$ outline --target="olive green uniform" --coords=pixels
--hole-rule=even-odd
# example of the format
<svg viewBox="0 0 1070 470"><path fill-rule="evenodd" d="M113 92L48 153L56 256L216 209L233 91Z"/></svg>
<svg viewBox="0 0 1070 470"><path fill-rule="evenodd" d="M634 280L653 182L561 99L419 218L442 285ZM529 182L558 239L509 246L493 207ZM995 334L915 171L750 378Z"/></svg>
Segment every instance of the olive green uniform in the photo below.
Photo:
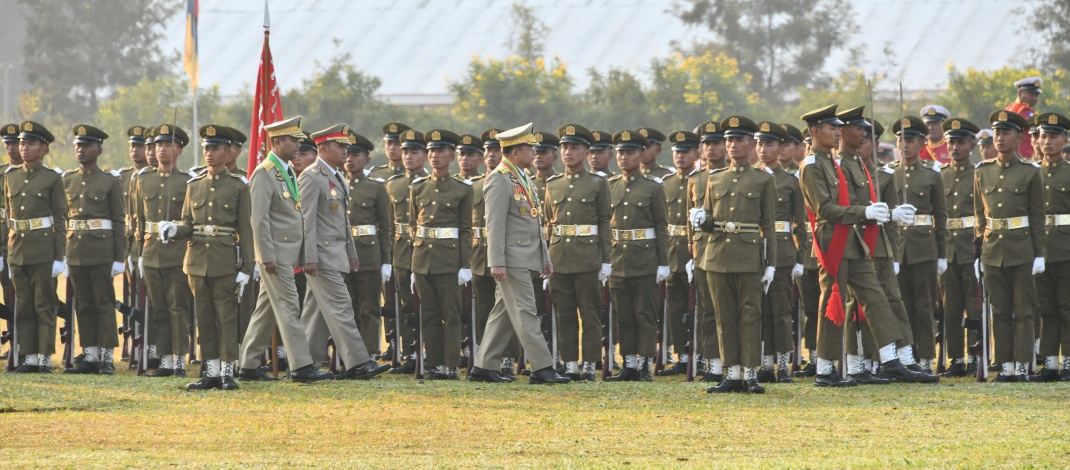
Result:
<svg viewBox="0 0 1070 470"><path fill-rule="evenodd" d="M663 181L669 176L675 173L675 168L664 167L655 163L654 167L647 168L645 167L641 168L641 173L645 176L652 178L658 178Z"/></svg>
<svg viewBox="0 0 1070 470"><path fill-rule="evenodd" d="M1059 356L1061 349L1064 356L1070 356L1070 214L1070 182L1070 166L1064 160L1053 163L1042 162L1041 179L1044 188L1046 220L1046 249L1045 272L1036 276L1036 287L1042 325L1041 331L1039 355L1046 357Z"/></svg>
<svg viewBox="0 0 1070 470"><path fill-rule="evenodd" d="M710 234L693 228L692 224L687 224L692 246L692 254L694 261L694 273L693 278L698 295L698 301L696 305L699 337L697 352L706 359L720 359L720 346L717 333L715 308L712 293L709 288L707 276L708 267L705 254L710 238ZM712 170L694 170L688 180L687 198L691 208L703 208L705 201L709 177Z"/></svg>
<svg viewBox="0 0 1070 470"><path fill-rule="evenodd" d="M349 180L349 198L347 214L360 265L359 271L346 274L346 284L354 306L357 323L366 347L372 356L379 355L382 337L381 329L380 286L382 282L381 270L383 263L389 263L391 259L391 250L390 229L393 219L389 197L383 180L367 177L362 174ZM327 324L323 323L324 330Z"/></svg>
<svg viewBox="0 0 1070 470"><path fill-rule="evenodd" d="M406 173L404 165L400 165L396 167L392 167L388 164L376 166L371 167L368 173L369 178L388 180L395 176L402 176Z"/></svg>
<svg viewBox="0 0 1070 470"><path fill-rule="evenodd" d="M403 324L397 326L397 343L402 351L408 351L409 347L415 340L415 322L409 319L416 315L413 300L412 283L410 283L412 255L412 239L408 228L410 216L409 208L410 186L416 178L428 176L423 169L414 174L404 174L391 176L385 184L391 204L393 223L390 228L392 243L392 272L399 303L396 307Z"/></svg>
<svg viewBox="0 0 1070 470"><path fill-rule="evenodd" d="M764 346L763 355L772 355L776 353L788 353L794 351L794 340L792 334L792 283L791 272L796 264L802 264L802 254L797 247L805 244L807 219L797 174L789 173L779 166L774 170L766 170L773 176L776 192L775 219L774 230L777 248L775 252L769 251L770 263L776 270L767 295L768 300L762 310L761 336Z"/></svg>
<svg viewBox="0 0 1070 470"><path fill-rule="evenodd" d="M948 270L943 275L941 281L943 292L945 345L948 357L953 359L962 358L965 354L966 344L973 344L977 336L975 330L969 330L967 343L964 337L963 317L973 320L980 319L980 309L976 298L977 280L974 268L975 256L973 252L975 220L973 210L974 205L973 196L974 166L968 162L960 167L953 162L943 166L941 173L945 196L945 206L947 210L949 235L947 245Z"/></svg>
<svg viewBox="0 0 1070 470"><path fill-rule="evenodd" d="M670 275L666 282L667 310L664 325L669 342L666 347L671 345L678 354L684 353L687 344L690 339L687 333L691 326L684 323L689 306L690 286L686 269L687 262L692 261L688 232L689 201L687 197L688 181L691 175L675 172L668 175L663 181L663 187L666 195L668 228L670 243L668 247Z"/></svg>

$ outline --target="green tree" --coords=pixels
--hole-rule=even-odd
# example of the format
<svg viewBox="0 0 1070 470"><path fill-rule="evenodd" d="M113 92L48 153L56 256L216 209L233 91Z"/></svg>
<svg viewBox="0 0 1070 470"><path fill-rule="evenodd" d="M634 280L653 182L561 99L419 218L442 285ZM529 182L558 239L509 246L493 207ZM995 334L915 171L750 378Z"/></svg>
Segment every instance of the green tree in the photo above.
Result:
<svg viewBox="0 0 1070 470"><path fill-rule="evenodd" d="M1065 70L1059 69L1050 74L1043 74L1035 68L1015 68L1007 67L993 71L981 71L970 69L961 72L952 66L949 70L948 88L938 96L937 101L949 109L952 115L968 119L983 128L988 127L988 116L994 110L1003 108L1015 101L1018 94L1013 82L1025 77L1041 75L1045 77L1043 92L1037 107L1038 113L1050 110L1062 112L1070 107L1070 78Z"/></svg>
<svg viewBox="0 0 1070 470"><path fill-rule="evenodd" d="M1031 59L1030 63L1034 64L1046 74L1050 74L1060 70L1070 69L1070 2L1062 1L1038 2L1031 8L1020 8L1016 10L1020 20L1028 25L1029 35L1027 50Z"/></svg>
<svg viewBox="0 0 1070 470"><path fill-rule="evenodd" d="M544 38L550 29L537 18L532 7L527 7L519 3L513 3L511 10L511 20L515 27L511 28L509 37L505 44L507 48L523 59L532 62L543 56L544 50Z"/></svg>
<svg viewBox="0 0 1070 470"><path fill-rule="evenodd" d="M312 131L326 128L334 124L344 122L349 124L354 131L371 138L380 134L381 121L386 116L394 113L391 106L383 103L374 96L381 84L381 79L362 72L351 64L352 58L350 54L346 53L329 60L326 64L317 63L315 72L312 77L303 80L302 87L284 92L281 98L283 108L287 116L303 115L302 127Z"/></svg>
<svg viewBox="0 0 1070 470"><path fill-rule="evenodd" d="M570 108L572 82L563 63L555 56L550 64L541 58L529 61L514 55L502 60L491 58L484 59L474 58L465 77L450 83L449 88L454 97L453 115L462 122L466 122L471 127L487 128L492 126L508 128L528 122L534 122L538 130L556 130L556 126L570 118L563 114Z"/></svg>
<svg viewBox="0 0 1070 470"><path fill-rule="evenodd" d="M764 107L765 98L747 89L752 77L740 69L739 62L726 54L707 51L698 55L685 55L678 53L668 58L656 59L651 63L652 84L647 96L655 125L666 130L691 129L705 121L734 114L753 116L761 114Z"/></svg>
<svg viewBox="0 0 1070 470"><path fill-rule="evenodd" d="M651 113L646 97L647 92L638 78L626 70L612 68L603 74L593 68L588 71L589 77L589 84L582 97L582 114L575 118L592 130L599 130L610 132L640 125L635 123L649 122Z"/></svg>

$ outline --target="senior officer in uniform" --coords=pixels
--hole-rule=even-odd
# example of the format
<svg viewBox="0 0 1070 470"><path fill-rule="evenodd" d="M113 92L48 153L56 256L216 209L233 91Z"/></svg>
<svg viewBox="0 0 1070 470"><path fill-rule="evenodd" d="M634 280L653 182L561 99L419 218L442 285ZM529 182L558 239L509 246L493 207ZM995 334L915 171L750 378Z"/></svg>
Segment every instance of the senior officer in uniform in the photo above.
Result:
<svg viewBox="0 0 1070 470"><path fill-rule="evenodd" d="M776 239L773 235L776 221L777 194L774 176L750 165L749 157L753 149L753 134L760 129L754 122L744 116L729 116L720 122L726 138L726 147L731 163L727 169L715 170L710 176L703 208L691 211L690 221L703 231L711 234L705 254L707 263L707 280L710 291L715 293L713 300L717 313L717 324L722 360L728 368L721 384L707 388L707 393L729 393L733 392L764 393L764 388L757 381L755 369L761 364L762 293L767 291L776 270L769 257L776 254Z"/></svg>
<svg viewBox="0 0 1070 470"><path fill-rule="evenodd" d="M400 138L405 174L392 176L388 180L386 186L392 206L393 217L392 236L393 241L392 258L394 286L400 303L398 307L402 325L397 326L397 342L403 354L416 340L415 320L409 320L416 317L411 277L412 249L412 239L408 228L410 217L410 187L415 179L427 176L424 166L426 161L427 151L422 132L409 129L401 133ZM416 370L415 351L408 355L404 364L391 370L392 374L411 374Z"/></svg>
<svg viewBox="0 0 1070 470"><path fill-rule="evenodd" d="M334 169L343 166L348 143L348 124L338 124L311 135L317 145L319 157L298 178L302 214L305 220L304 267L308 288L301 318L308 336L314 320L321 314L327 325L346 370L336 375L336 379L369 379L389 369L388 365L379 366L369 355L356 322L352 303L344 282L344 274L359 270L359 263L347 217L348 187L341 173Z"/></svg>
<svg viewBox="0 0 1070 470"><path fill-rule="evenodd" d="M648 140L635 131L618 131L613 137L617 150L617 161L623 173L609 179L612 241L609 285L613 304L618 317L620 353L624 359L624 366L617 376L606 377L605 381L653 381L651 368L656 350L656 322L658 285L669 277L667 210L664 190L658 180L641 174L641 159Z"/></svg>
<svg viewBox="0 0 1070 470"><path fill-rule="evenodd" d="M193 293L197 318L198 340L205 366L203 376L198 382L187 384L186 390L206 390L211 389L236 390L240 387L234 379L234 362L238 360L238 300L250 278L253 265L251 253L253 248L248 187L243 176L230 173L226 167L229 143L234 137L226 127L209 124L199 129L206 166L205 170L191 179L187 185L180 222L166 220L157 224L164 244L187 242L182 270L187 276Z"/></svg>
<svg viewBox="0 0 1070 470"><path fill-rule="evenodd" d="M415 276L415 286L420 299L421 334L426 354L423 363L428 370L435 368L426 376L430 380L458 380L457 371L461 338L460 302L461 286L471 280L470 260L471 256L472 198L470 184L458 180L449 173L449 165L454 160L458 136L448 130L433 130L425 133L432 175L415 180L411 186L409 202L410 218L408 228L413 237L412 260L412 271Z"/></svg>
<svg viewBox="0 0 1070 470"><path fill-rule="evenodd" d="M536 141L532 133L533 123L502 132L497 135L504 157L497 169L489 172L484 186L488 237L488 262L491 274L498 283L494 307L490 313L480 350L468 380L480 382L505 382L498 372L502 355L514 336L518 338L533 369L529 380L531 384L569 383L570 379L558 375L554 368L554 360L540 331L540 321L537 316L531 271L541 272L544 277L551 276L553 269L542 233L540 218L542 206L533 182L524 170L532 164Z"/></svg>
<svg viewBox="0 0 1070 470"><path fill-rule="evenodd" d="M23 363L14 371L21 373L50 373L52 368L50 357L55 351L56 322L55 311L55 278L65 269L62 261L66 248L67 204L60 175L43 165L43 159L49 152L54 136L47 128L33 121L24 121L19 126L19 150L23 163L9 167L4 178L4 190L10 231L2 236L7 237L8 259L18 301L15 306L15 338L19 354L24 356Z"/></svg>
<svg viewBox="0 0 1070 470"><path fill-rule="evenodd" d="M691 245L693 272L693 279L697 293L696 311L698 328L698 344L697 350L703 362L695 372L703 374L702 382L721 382L723 378L723 365L721 361L713 299L707 280L707 266L705 254L710 234L694 228L693 224L687 223ZM700 153L705 165L705 169L695 171L687 181L687 199L689 203L689 210L704 207L709 177L716 170L726 167L726 151L724 135L719 122L708 121L698 126L695 133L700 135Z"/></svg>
<svg viewBox="0 0 1070 470"><path fill-rule="evenodd" d="M686 195L689 180L693 173L699 154L700 137L692 132L684 131L675 131L668 136L672 151L674 170L663 181L667 207L668 230L670 239L669 256L670 276L666 281L667 310L664 314L663 327L667 330L662 334L670 341L664 347L671 345L678 355L678 361L668 368L660 371L659 375L667 376L686 372L691 357L684 351L691 338L690 331L694 322L686 322L691 282L693 277L693 265L688 234L688 222L689 202Z"/></svg>
<svg viewBox="0 0 1070 470"><path fill-rule="evenodd" d="M123 192L119 178L99 169L97 162L102 150L102 143L109 136L99 129L86 125L78 125L72 129L80 169L64 172L63 182L68 200L68 210L66 268L74 289L79 338L86 358L76 367L64 373L89 374L96 373L114 375L113 349L119 346L115 310L115 294L113 278L124 272L126 234Z"/></svg>
<svg viewBox="0 0 1070 470"><path fill-rule="evenodd" d="M262 163L254 170L249 184L251 229L255 259L261 272L260 291L241 348L239 378L245 380L269 380L268 376L260 370L258 357L269 344L276 325L286 351L291 380L295 382L313 382L332 378L331 374L319 370L310 353L307 337L300 319L299 293L295 281L294 267L303 265L304 218L302 214L297 179L291 164L297 152L299 143L304 137L300 127L302 116L297 116L290 119L266 125L265 129L271 144L271 149Z"/></svg>
<svg viewBox="0 0 1070 470"><path fill-rule="evenodd" d="M560 358L565 364L566 374L572 380L595 381L594 368L601 356L602 328L601 324L602 292L600 282L606 282L610 272L609 227L610 219L608 183L605 178L589 173L585 168L590 142L594 139L589 130L577 124L565 124L558 129L565 173L548 178L544 197L548 226L549 254L554 270L549 283L551 299L558 317L558 342ZM581 333L583 350L580 355Z"/></svg>

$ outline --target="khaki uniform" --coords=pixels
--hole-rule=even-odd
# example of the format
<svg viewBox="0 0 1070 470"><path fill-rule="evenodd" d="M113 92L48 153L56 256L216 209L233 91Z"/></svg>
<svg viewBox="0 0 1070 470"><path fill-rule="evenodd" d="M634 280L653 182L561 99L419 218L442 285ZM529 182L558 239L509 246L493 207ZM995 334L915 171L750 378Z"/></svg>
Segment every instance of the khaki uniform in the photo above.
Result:
<svg viewBox="0 0 1070 470"><path fill-rule="evenodd" d="M538 272L531 273L532 279L532 283L535 294L537 312L541 319L545 319L551 313L547 307L548 299L552 301L543 287L543 280ZM541 199L546 193L546 183L548 179L560 175L555 173L546 177L540 176L533 166L529 176L532 183L536 189L538 195ZM548 220L544 216L539 218L542 229L542 233L545 237ZM544 335L548 335L549 331L544 331ZM550 336L546 336L548 343Z"/></svg>
<svg viewBox="0 0 1070 470"><path fill-rule="evenodd" d="M652 358L656 353L656 321L658 285L655 281L658 266L668 266L668 248L667 211L663 186L649 177L619 175L609 179L610 193L612 246L611 255L612 269L609 284L619 326L620 352L621 356L636 355L645 358Z"/></svg>
<svg viewBox="0 0 1070 470"><path fill-rule="evenodd" d="M964 357L966 345L976 342L976 330L969 330L967 343L964 338L963 315L972 320L980 319L980 309L976 298L977 280L974 268L975 255L973 250L975 221L973 212L974 204L973 197L974 165L969 163L959 166L953 162L942 166L941 176L943 183L948 220L949 235L946 250L948 262L948 269L941 278L941 285L943 290L945 343L948 357L954 359Z"/></svg>
<svg viewBox="0 0 1070 470"><path fill-rule="evenodd" d="M475 341L477 345L482 343L489 315L495 304L495 292L497 284L491 275L487 260L487 245L488 241L485 214L487 204L484 195L484 187L487 175L479 175L472 179L473 207L472 249L471 266L473 277L471 282L473 290L475 314ZM503 353L504 358L518 358L520 354L520 343L514 334ZM470 312L462 312L463 316Z"/></svg>
<svg viewBox="0 0 1070 470"><path fill-rule="evenodd" d="M776 170L767 170L774 178L776 193L776 202L774 230L776 241L776 252L769 251L770 264L776 268L767 296L768 300L762 309L761 335L764 346L763 355L772 355L776 353L788 353L794 351L794 339L792 335L792 283L791 272L796 264L802 264L803 255L797 247L805 245L807 219L802 195L797 174L788 173L779 165Z"/></svg>
<svg viewBox="0 0 1070 470"><path fill-rule="evenodd" d="M1036 276L1036 287L1042 325L1041 331L1039 355L1044 357L1059 356L1061 350L1065 350L1064 356L1070 356L1070 214L1070 182L1070 166L1064 160L1053 163L1044 162L1040 171L1041 179L1044 189L1046 221L1046 247L1045 272Z"/></svg>
<svg viewBox="0 0 1070 470"><path fill-rule="evenodd" d="M447 175L442 177L430 176L416 179L412 184L409 202L409 232L413 234L412 271L416 276L416 286L420 301L421 332L427 357L423 360L426 368L442 365L452 369L459 365L459 352L461 341L460 299L461 290L458 284L458 271L470 267L472 240L472 193L470 185Z"/></svg>
<svg viewBox="0 0 1070 470"><path fill-rule="evenodd" d="M348 219L360 264L359 271L346 274L346 283L353 304L358 325L369 353L374 356L380 353L382 336L381 325L380 287L382 283L381 268L384 263L390 263L392 244L390 237L390 231L393 219L389 197L383 180L365 177L361 174L349 181ZM325 323L321 323L322 328L326 328Z"/></svg>
<svg viewBox="0 0 1070 470"><path fill-rule="evenodd" d="M406 172L404 166L400 165L396 167L392 167L388 164L376 166L371 167L367 177L372 178L388 180L395 176L403 176Z"/></svg>
<svg viewBox="0 0 1070 470"><path fill-rule="evenodd" d="M653 167L649 168L641 167L641 174L650 178L658 178L664 181L669 176L676 172L675 168L669 167L664 167L655 163Z"/></svg>
<svg viewBox="0 0 1070 470"><path fill-rule="evenodd" d="M601 265L610 263L610 207L609 186L606 179L581 169L577 174L554 175L546 182L545 202L550 259L555 268L550 278L551 298L558 317L558 336L560 359L565 362L575 361L598 362L601 356L602 327L601 323L602 287L598 277Z"/></svg>
<svg viewBox="0 0 1070 470"><path fill-rule="evenodd" d="M393 276L397 295L401 305L396 306L403 325L397 325L398 344L402 351L407 351L416 339L415 321L409 319L416 316L411 282L412 240L408 227L410 216L409 208L410 186L416 178L428 176L422 168L417 174L404 174L391 176L385 185L390 199L393 216L393 223L391 227Z"/></svg>
<svg viewBox="0 0 1070 470"><path fill-rule="evenodd" d="M712 292L709 290L705 252L710 239L710 233L694 230L692 224L688 223L688 231L692 246L692 253L694 261L694 281L698 295L698 301L696 305L699 337L698 353L706 359L720 359L720 347L717 332L715 311ZM702 208L705 202L710 170L695 170L688 179L687 198L691 208Z"/></svg>
<svg viewBox="0 0 1070 470"><path fill-rule="evenodd" d="M63 182L67 196L68 220L66 260L75 294L75 311L77 315L79 338L83 348L94 346L110 349L119 346L115 310L115 291L111 274L112 262L124 263L127 241L123 192L119 178L101 170L91 170L72 170L63 174Z"/></svg>
<svg viewBox="0 0 1070 470"><path fill-rule="evenodd" d="M675 172L668 175L663 181L667 205L667 216L670 241L668 250L669 256L670 277L666 281L666 297L667 309L664 325L667 329L668 343L679 354L683 354L690 337L688 333L691 328L691 324L685 324L685 317L689 306L690 286L686 270L687 263L692 260L688 232L689 201L687 197L688 180L691 176Z"/></svg>

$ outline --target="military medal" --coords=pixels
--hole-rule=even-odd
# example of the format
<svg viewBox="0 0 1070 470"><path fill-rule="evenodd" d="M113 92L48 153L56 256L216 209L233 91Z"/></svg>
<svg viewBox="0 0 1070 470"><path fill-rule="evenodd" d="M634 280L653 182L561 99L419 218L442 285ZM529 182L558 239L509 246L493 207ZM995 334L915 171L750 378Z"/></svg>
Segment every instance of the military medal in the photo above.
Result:
<svg viewBox="0 0 1070 470"><path fill-rule="evenodd" d="M301 211L301 204L300 202L296 202L295 205L295 207L297 211Z"/></svg>
<svg viewBox="0 0 1070 470"><path fill-rule="evenodd" d="M337 191L332 187L331 191L330 189L330 194L332 198L335 197L337 197ZM336 208L336 205L335 206Z"/></svg>
<svg viewBox="0 0 1070 470"><path fill-rule="evenodd" d="M284 190L282 194L283 197L286 198L290 198L291 195L290 195L289 191Z"/></svg>
<svg viewBox="0 0 1070 470"><path fill-rule="evenodd" d="M539 217L539 213L538 209L534 208L532 208L532 209L530 212L530 216L533 218L537 218Z"/></svg>
<svg viewBox="0 0 1070 470"><path fill-rule="evenodd" d="M522 197L521 194L517 193L514 193L513 199L516 201L521 201Z"/></svg>
<svg viewBox="0 0 1070 470"><path fill-rule="evenodd" d="M521 206L519 209L520 214L523 215L528 215L528 207L526 206Z"/></svg>
<svg viewBox="0 0 1070 470"><path fill-rule="evenodd" d="M336 201L331 203L330 210L333 212L338 210L339 205Z"/></svg>

